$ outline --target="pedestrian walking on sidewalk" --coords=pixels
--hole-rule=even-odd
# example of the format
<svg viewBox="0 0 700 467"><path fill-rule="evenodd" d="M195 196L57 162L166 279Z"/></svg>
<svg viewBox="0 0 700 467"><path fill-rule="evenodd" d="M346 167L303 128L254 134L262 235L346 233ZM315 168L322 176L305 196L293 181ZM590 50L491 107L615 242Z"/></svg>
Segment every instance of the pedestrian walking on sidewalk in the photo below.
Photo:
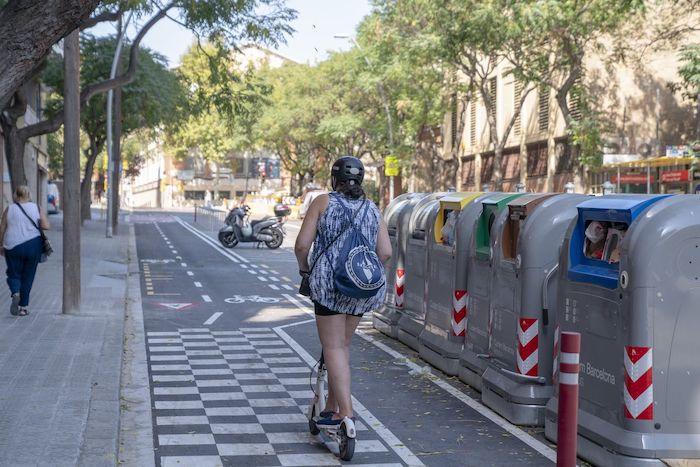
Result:
<svg viewBox="0 0 700 467"><path fill-rule="evenodd" d="M344 417L354 418L351 397L351 379L349 359L351 339L364 313L376 309L383 303L385 296L385 285L376 294L363 298L355 298L339 293L333 275L344 244L349 237L351 221L367 240L367 246L375 251L380 261L384 264L391 256L391 246L387 228L376 205L367 199L362 187L364 168L360 160L353 157L342 157L333 164L331 171L332 193L318 196L310 205L295 244L295 251L303 281L308 281L310 295L315 307L316 322L328 375L328 398L320 419L317 423L318 427L339 425ZM314 249L309 262L309 253L313 244Z"/></svg>
<svg viewBox="0 0 700 467"><path fill-rule="evenodd" d="M27 186L18 186L14 193L14 202L3 213L0 225L0 238L2 242L0 253L5 256L7 267L7 282L11 295L11 301L10 314L15 315L25 316L29 313L28 308L30 294L38 264L41 258L43 246L41 229L46 230L51 227L45 212L41 211L37 205L31 201L30 192Z"/></svg>

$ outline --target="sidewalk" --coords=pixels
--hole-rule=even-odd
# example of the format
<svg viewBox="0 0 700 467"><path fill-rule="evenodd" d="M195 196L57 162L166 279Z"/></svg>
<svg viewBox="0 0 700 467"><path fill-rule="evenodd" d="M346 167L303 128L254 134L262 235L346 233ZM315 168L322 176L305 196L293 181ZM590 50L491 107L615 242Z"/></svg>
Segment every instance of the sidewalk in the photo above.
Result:
<svg viewBox="0 0 700 467"><path fill-rule="evenodd" d="M104 235L104 222L88 221L82 230L82 311L73 315L61 315L62 291L61 265L62 257L62 218L52 215L49 236L55 251L47 263L40 265L30 302L30 316L14 317L9 314L9 295L4 280L0 286L0 465L115 465L119 430L120 402L119 398L124 326L129 240L133 231L127 223L120 226L120 236L107 240Z"/></svg>

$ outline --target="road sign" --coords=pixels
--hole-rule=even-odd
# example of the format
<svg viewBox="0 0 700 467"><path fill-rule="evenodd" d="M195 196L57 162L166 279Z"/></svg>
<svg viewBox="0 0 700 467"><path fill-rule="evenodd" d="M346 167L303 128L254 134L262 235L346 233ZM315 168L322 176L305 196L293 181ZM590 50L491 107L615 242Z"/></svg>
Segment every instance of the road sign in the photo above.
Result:
<svg viewBox="0 0 700 467"><path fill-rule="evenodd" d="M385 159L385 175L391 177L399 175L399 162L397 156L386 156Z"/></svg>

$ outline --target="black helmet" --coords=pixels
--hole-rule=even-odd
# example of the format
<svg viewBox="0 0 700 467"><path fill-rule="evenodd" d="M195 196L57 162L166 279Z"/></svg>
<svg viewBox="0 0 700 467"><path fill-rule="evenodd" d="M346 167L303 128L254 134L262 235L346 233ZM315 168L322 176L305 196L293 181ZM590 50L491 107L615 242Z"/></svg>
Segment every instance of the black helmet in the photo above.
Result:
<svg viewBox="0 0 700 467"><path fill-rule="evenodd" d="M358 158L350 156L345 156L336 160L333 165L331 171L331 180L333 189L336 189L337 183L339 182L352 180L359 185L362 183L364 176L364 167L362 162Z"/></svg>

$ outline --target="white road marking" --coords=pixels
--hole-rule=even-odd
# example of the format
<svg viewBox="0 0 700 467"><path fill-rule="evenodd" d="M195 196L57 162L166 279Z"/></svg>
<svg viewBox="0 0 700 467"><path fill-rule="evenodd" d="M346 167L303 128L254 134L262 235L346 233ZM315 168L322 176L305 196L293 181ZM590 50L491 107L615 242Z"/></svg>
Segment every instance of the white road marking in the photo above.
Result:
<svg viewBox="0 0 700 467"><path fill-rule="evenodd" d="M408 448L361 403L354 397L352 399L354 410L363 418L386 443L406 464L414 466L423 466L424 464ZM286 333L281 326L273 329L307 364L309 367L313 368L317 362L306 350ZM298 307L308 313L307 309L299 304ZM287 296L291 301L296 302L291 296ZM258 415L259 422L263 423Z"/></svg>
<svg viewBox="0 0 700 467"><path fill-rule="evenodd" d="M240 267L244 268L248 268L248 266L244 264L241 264Z"/></svg>
<svg viewBox="0 0 700 467"><path fill-rule="evenodd" d="M223 313L221 312L216 312L208 319L202 324L206 325L210 325L214 323Z"/></svg>
<svg viewBox="0 0 700 467"><path fill-rule="evenodd" d="M202 298L204 302L212 302L212 299L207 295L202 295Z"/></svg>
<svg viewBox="0 0 700 467"><path fill-rule="evenodd" d="M279 287L273 284L268 284L269 287L274 290L279 290Z"/></svg>
<svg viewBox="0 0 700 467"><path fill-rule="evenodd" d="M268 265L262 264L261 263L260 267L268 269L269 267Z"/></svg>
<svg viewBox="0 0 700 467"><path fill-rule="evenodd" d="M293 290L295 289L287 284L283 284L280 286L287 290Z"/></svg>
<svg viewBox="0 0 700 467"><path fill-rule="evenodd" d="M275 282L279 282L279 279L275 276L270 276L269 279Z"/></svg>
<svg viewBox="0 0 700 467"><path fill-rule="evenodd" d="M182 267L187 267L187 263L183 262L181 264Z"/></svg>
<svg viewBox="0 0 700 467"><path fill-rule="evenodd" d="M556 463L556 452L521 429L511 424L490 409L459 390L436 375L431 375L429 379L436 385L480 414L501 428L517 438L551 461ZM357 334L362 338L385 352L394 358L404 360L407 368L412 371L421 371L421 366L415 363L408 357L380 342L358 329ZM299 325L313 321L309 320L273 328L312 368L316 362L301 346L284 332L282 328ZM287 294L282 295L308 315L313 315L312 309L303 305L295 298ZM370 424L374 426L365 416L361 414ZM353 405L356 402L353 397Z"/></svg>
<svg viewBox="0 0 700 467"><path fill-rule="evenodd" d="M267 279L266 278L261 276L257 276L259 280L264 281L262 282L267 282Z"/></svg>
<svg viewBox="0 0 700 467"><path fill-rule="evenodd" d="M236 263L240 263L240 260L235 257L232 253L224 249L219 245L216 244L212 239L205 235L199 232L199 231L177 217L175 217L176 221L184 228L189 231L196 236L201 240L208 244L221 254Z"/></svg>
<svg viewBox="0 0 700 467"><path fill-rule="evenodd" d="M194 283L195 287L200 288L202 287L202 284L200 282L196 281Z"/></svg>
<svg viewBox="0 0 700 467"><path fill-rule="evenodd" d="M187 271L187 275L189 276L193 276L195 274L191 271Z"/></svg>

